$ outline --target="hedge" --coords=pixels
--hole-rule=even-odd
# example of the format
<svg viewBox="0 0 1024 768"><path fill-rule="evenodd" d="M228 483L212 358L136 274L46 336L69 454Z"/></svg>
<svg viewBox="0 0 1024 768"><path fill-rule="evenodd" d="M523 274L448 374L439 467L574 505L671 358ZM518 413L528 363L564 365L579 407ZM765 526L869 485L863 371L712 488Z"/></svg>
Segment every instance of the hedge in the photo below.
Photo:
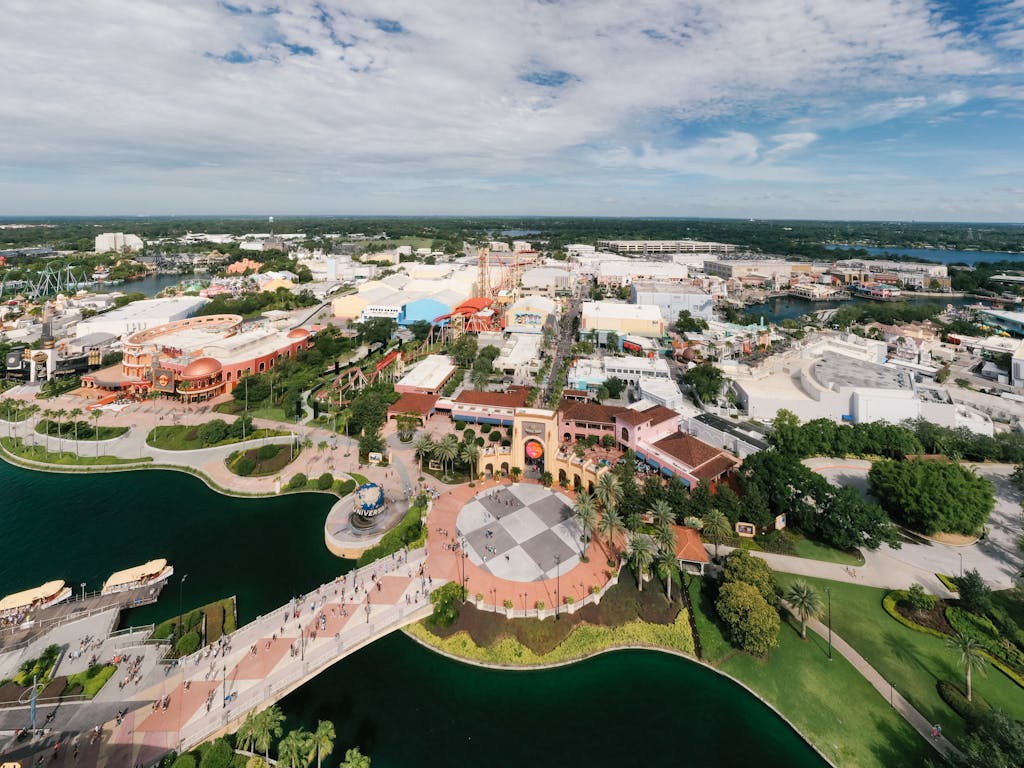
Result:
<svg viewBox="0 0 1024 768"><path fill-rule="evenodd" d="M940 573L935 573L936 577L940 580L947 589L952 592L959 592L959 587L953 577Z"/></svg>
<svg viewBox="0 0 1024 768"><path fill-rule="evenodd" d="M357 560L357 567L361 567L394 553L407 546L411 549L421 546L425 538L425 530L421 520L426 508L426 500L420 496L409 509L399 524L383 536L379 543L363 552Z"/></svg>
<svg viewBox="0 0 1024 768"><path fill-rule="evenodd" d="M1013 668L1024 668L1024 654L1015 646L1007 642L1001 642L1001 633L989 619L979 616L957 607L949 607L946 611L946 617L953 629L960 633L974 637L990 655L1002 661Z"/></svg>
<svg viewBox="0 0 1024 768"><path fill-rule="evenodd" d="M906 599L908 594L907 590L893 590L885 595L882 602L884 610L893 618L903 625L913 630L921 632L944 639L949 636L944 633L939 631L919 624L908 619L899 613L896 607L898 603Z"/></svg>
<svg viewBox="0 0 1024 768"><path fill-rule="evenodd" d="M961 691L959 687L947 681L938 681L936 687L941 698L959 715L966 720L971 721L991 708L988 704L976 691L972 691L972 701L968 701L965 694Z"/></svg>
<svg viewBox="0 0 1024 768"><path fill-rule="evenodd" d="M615 627L599 626L583 623L575 627L562 642L546 654L538 654L512 637L504 636L491 645L484 647L478 646L466 632L462 631L446 638L441 638L431 632L421 623L409 625L404 631L425 644L457 657L499 666L536 666L568 662L616 647L646 647L667 649L693 655L694 645L688 611L683 608L672 625L653 624L637 620Z"/></svg>

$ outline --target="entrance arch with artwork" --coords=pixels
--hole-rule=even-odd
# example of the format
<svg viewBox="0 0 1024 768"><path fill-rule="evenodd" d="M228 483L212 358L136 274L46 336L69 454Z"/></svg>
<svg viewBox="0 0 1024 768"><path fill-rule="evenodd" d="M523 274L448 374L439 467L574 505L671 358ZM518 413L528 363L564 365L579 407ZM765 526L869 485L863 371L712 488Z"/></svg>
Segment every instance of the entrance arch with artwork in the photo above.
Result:
<svg viewBox="0 0 1024 768"><path fill-rule="evenodd" d="M545 449L543 444L537 439L531 438L526 441L524 445L525 463L524 474L529 477L539 477L545 472Z"/></svg>

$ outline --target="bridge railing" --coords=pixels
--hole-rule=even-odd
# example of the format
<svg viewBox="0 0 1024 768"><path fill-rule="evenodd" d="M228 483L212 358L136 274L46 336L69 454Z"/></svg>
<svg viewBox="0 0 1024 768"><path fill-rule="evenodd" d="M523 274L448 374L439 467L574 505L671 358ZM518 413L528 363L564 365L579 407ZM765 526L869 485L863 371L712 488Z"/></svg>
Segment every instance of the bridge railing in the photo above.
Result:
<svg viewBox="0 0 1024 768"><path fill-rule="evenodd" d="M407 617L424 613L426 606L422 604L412 606L401 604L386 607L370 615L370 621L344 630L335 637L317 642L315 647L306 652L304 658L292 658L280 669L258 683L250 685L242 690L234 690L234 684L229 680L222 682L221 687L214 695L215 700L208 713L185 725L179 735L180 749L188 749L264 702L277 696L297 683L343 657L365 642L388 633L405 622Z"/></svg>

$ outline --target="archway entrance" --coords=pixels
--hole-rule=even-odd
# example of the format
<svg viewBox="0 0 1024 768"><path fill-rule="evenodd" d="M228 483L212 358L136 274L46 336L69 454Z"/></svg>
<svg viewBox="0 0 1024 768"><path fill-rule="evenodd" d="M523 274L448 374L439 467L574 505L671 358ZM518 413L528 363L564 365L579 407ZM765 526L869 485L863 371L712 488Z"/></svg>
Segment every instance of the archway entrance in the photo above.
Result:
<svg viewBox="0 0 1024 768"><path fill-rule="evenodd" d="M525 464L524 471L524 476L538 480L545 470L545 451L542 443L535 439L528 439L524 445Z"/></svg>

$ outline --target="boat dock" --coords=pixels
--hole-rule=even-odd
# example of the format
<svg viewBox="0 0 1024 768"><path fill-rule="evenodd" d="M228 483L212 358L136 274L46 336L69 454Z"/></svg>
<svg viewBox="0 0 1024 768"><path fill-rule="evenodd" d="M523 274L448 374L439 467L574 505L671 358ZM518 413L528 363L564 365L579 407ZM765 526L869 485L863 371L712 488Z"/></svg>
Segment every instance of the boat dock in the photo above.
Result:
<svg viewBox="0 0 1024 768"><path fill-rule="evenodd" d="M33 611L29 620L17 626L0 628L0 652L12 650L26 645L55 626L115 608L121 610L150 604L157 601L166 581L150 584L133 589L106 595L96 592L74 595L68 600L53 606Z"/></svg>

